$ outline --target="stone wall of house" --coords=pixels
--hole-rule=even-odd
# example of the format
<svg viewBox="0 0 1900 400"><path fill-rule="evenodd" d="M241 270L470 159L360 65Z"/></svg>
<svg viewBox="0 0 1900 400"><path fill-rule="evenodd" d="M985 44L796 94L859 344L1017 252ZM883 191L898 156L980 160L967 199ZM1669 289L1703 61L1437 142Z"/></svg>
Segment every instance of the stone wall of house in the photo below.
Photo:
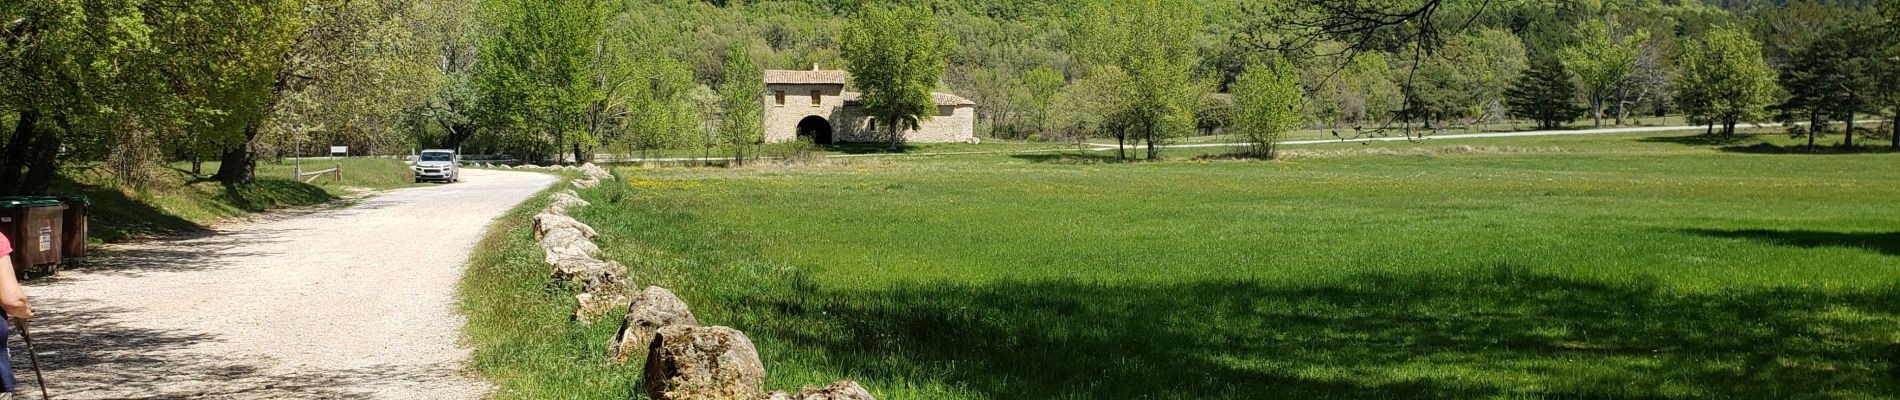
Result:
<svg viewBox="0 0 1900 400"><path fill-rule="evenodd" d="M905 132L905 141L913 143L974 143L978 140L974 136L974 106L966 105L957 106L939 106L937 115L928 120L921 121L917 130ZM834 121L834 136L837 140L847 142L888 142L888 127L879 126L874 131L871 119L865 116L861 107L849 106L842 109L839 118Z"/></svg>
<svg viewBox="0 0 1900 400"><path fill-rule="evenodd" d="M791 142L797 138L797 125L805 118L815 116L823 118L832 125L834 142L884 142L888 140L888 130L872 130L871 120L863 115L862 107L845 105L841 85L829 84L769 84L764 99L763 138L766 143ZM918 130L906 132L906 141L916 143L938 143L977 142L974 133L974 105L957 105L953 106L939 106L937 115L929 120L921 122ZM819 92L819 101L815 106L810 98L813 91ZM778 92L785 93L785 104L778 104Z"/></svg>
<svg viewBox="0 0 1900 400"><path fill-rule="evenodd" d="M830 121L836 120L840 110L844 105L842 95L843 86L831 84L769 84L764 99L763 140L768 143L781 143L793 141L796 137L798 123L805 118L811 116L818 116ZM820 91L820 102L815 107L811 101L811 91ZM785 104L781 105L777 103L777 94L780 90L785 93ZM835 135L837 123L833 122Z"/></svg>

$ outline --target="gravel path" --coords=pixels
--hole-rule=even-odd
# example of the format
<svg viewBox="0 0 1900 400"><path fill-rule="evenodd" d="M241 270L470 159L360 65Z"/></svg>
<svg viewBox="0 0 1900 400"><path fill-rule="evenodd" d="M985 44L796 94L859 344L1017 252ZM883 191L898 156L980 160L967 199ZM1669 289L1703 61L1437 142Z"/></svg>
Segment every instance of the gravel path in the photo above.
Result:
<svg viewBox="0 0 1900 400"><path fill-rule="evenodd" d="M33 332L55 399L191 398L246 399L309 398L460 399L484 397L492 388L465 368L470 351L458 344L463 319L454 309L453 293L471 250L493 219L554 182L554 176L534 173L466 170L463 183L388 191L346 208L282 215L275 219L228 227L204 237L113 246L94 255L89 267L25 285L38 313ZM23 388L31 388L32 377L16 342L14 356Z"/></svg>

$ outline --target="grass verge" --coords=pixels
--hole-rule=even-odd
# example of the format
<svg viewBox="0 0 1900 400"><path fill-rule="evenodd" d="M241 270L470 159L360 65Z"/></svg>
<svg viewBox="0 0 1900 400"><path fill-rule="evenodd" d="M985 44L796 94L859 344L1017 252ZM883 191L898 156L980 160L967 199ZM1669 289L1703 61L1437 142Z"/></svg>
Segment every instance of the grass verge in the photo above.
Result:
<svg viewBox="0 0 1900 400"><path fill-rule="evenodd" d="M333 201L362 189L389 189L411 186L412 173L402 161L388 159L349 159L340 161L345 169L341 183L324 176L307 183L290 178L294 167L288 164L265 162L258 164L258 181L251 185L227 186L207 177L219 167L214 161L203 166L204 175L191 174L185 165L172 165L154 172L154 179L140 187L130 188L101 166L70 166L50 190L55 194L79 194L88 196L93 203L89 217L91 240L98 242L116 242L137 237L196 231L217 220L279 208L312 205ZM321 167L306 164L308 170L328 168L339 161L323 161Z"/></svg>
<svg viewBox="0 0 1900 400"><path fill-rule="evenodd" d="M458 289L459 307L468 319L464 331L473 348L475 368L498 385L497 399L539 399L628 398L638 391L639 362L618 366L607 361L606 346L619 324L617 313L592 324L580 325L569 321L579 288L567 287L550 279L551 268L542 263L542 254L533 237L531 217L548 205L547 194L572 187L565 180L509 211L490 226L486 237L477 246Z"/></svg>

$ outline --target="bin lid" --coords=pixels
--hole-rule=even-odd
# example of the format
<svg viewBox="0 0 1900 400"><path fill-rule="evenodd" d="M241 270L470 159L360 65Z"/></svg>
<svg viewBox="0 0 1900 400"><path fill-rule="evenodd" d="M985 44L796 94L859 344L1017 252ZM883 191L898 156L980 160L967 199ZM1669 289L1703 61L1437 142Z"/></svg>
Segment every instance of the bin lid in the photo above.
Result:
<svg viewBox="0 0 1900 400"><path fill-rule="evenodd" d="M65 202L58 198L53 197L36 196L32 197L12 197L0 198L0 208L31 208L61 206L65 205Z"/></svg>

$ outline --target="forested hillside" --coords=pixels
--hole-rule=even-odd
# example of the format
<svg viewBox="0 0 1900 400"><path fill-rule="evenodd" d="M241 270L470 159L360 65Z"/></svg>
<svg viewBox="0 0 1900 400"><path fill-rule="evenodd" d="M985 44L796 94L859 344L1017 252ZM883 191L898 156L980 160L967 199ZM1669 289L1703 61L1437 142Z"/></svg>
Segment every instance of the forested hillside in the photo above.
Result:
<svg viewBox="0 0 1900 400"><path fill-rule="evenodd" d="M1233 84L1252 66L1297 76L1299 126L1326 127L1353 135L1411 133L1510 119L1609 126L1660 115L1685 115L1716 130L1754 121L1852 121L1851 115L1891 113L1896 104L1896 6L1878 1L1640 0L1487 1L1483 0L1090 0L741 1L735 0L43 0L0 3L4 40L0 46L0 137L8 138L0 167L0 193L39 192L61 164L104 162L135 183L145 170L162 163L223 160L215 176L233 184L249 181L252 161L345 144L362 154L399 154L420 147L458 147L469 153L507 153L530 158L663 148L733 150L757 140L744 129L721 129L724 121L756 121L730 115L738 81L756 69L849 68L844 34L868 6L919 9L925 17L908 22L932 27L942 62L940 87L978 102L978 136L1003 139L1062 140L1091 136L1159 144L1195 132L1286 125L1247 123L1263 115L1234 105ZM1867 138L1891 137L1880 128L1860 126Z"/></svg>

